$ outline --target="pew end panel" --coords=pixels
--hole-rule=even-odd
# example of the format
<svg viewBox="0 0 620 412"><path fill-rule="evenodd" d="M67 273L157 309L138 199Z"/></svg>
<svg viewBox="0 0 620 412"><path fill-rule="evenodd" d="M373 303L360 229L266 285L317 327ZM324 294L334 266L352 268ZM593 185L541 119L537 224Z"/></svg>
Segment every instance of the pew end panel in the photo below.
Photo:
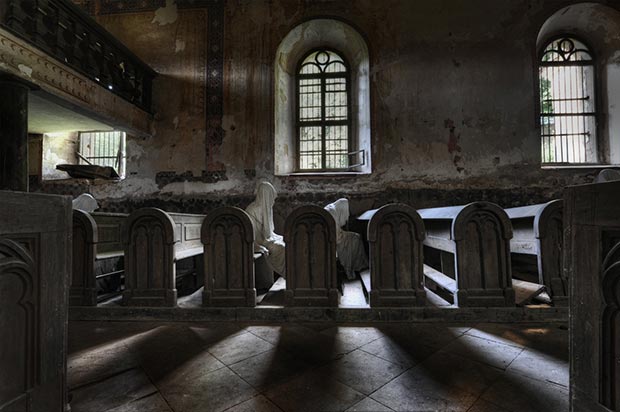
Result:
<svg viewBox="0 0 620 412"><path fill-rule="evenodd" d="M367 237L369 242L371 283L370 300L370 307L398 307L423 306L426 301L426 294L423 283L423 241L425 237L424 223L415 209L403 204L391 204L382 207L372 214L368 227L368 233Z"/></svg>
<svg viewBox="0 0 620 412"><path fill-rule="evenodd" d="M153 208L143 208L135 211L128 217L124 239L125 243L125 289L123 293L123 304L127 306L175 306L177 299L177 291L175 287L175 240L180 237L175 230L175 223L169 215L161 209Z"/></svg>
<svg viewBox="0 0 620 412"><path fill-rule="evenodd" d="M69 410L67 402L66 369L68 309L72 261L72 210L70 197L6 191L0 191L0 326L0 392L0 409L8 411L59 412Z"/></svg>
<svg viewBox="0 0 620 412"><path fill-rule="evenodd" d="M620 411L620 369L617 364L620 353L620 267L620 182L610 182L569 187L564 190L565 228L564 269L570 282L569 342L571 355L570 364L570 412L593 411Z"/></svg>
<svg viewBox="0 0 620 412"><path fill-rule="evenodd" d="M425 284L429 289L440 288L442 292L451 294L456 305L460 307L502 307L515 305L515 293L512 287L509 241L512 237L512 228L506 213L498 206L489 202L475 202L468 205L418 210L426 228L425 246L440 251L441 267L425 273ZM453 277L449 265L453 262Z"/></svg>
<svg viewBox="0 0 620 412"><path fill-rule="evenodd" d="M73 218L72 216L73 227L72 231L73 237L72 273L70 290L69 291L69 306L95 306L97 303L97 293L95 268L96 250L98 239L98 234L96 222L90 214L81 210L73 210Z"/></svg>
<svg viewBox="0 0 620 412"><path fill-rule="evenodd" d="M286 277L285 306L304 306L337 307L339 302L339 293L337 287L336 245L336 224L331 214L320 207L312 205L307 205L296 209L286 218L284 238L286 245Z"/></svg>
<svg viewBox="0 0 620 412"><path fill-rule="evenodd" d="M510 243L513 269L513 276L544 285L555 305L564 306L568 305L568 281L562 266L563 234L563 200L554 200L547 203L507 209L506 212L511 220L514 236Z"/></svg>
<svg viewBox="0 0 620 412"><path fill-rule="evenodd" d="M236 207L223 207L215 210L207 215L202 226L201 237L205 255L204 262L205 279L203 297L203 306L228 307L256 307L256 295L254 261L254 230L250 219L246 212Z"/></svg>

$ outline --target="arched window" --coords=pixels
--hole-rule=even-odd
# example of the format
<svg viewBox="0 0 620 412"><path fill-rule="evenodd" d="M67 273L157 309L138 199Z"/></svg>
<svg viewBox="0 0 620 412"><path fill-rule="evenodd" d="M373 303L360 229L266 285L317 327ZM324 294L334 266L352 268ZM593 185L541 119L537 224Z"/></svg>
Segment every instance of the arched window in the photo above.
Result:
<svg viewBox="0 0 620 412"><path fill-rule="evenodd" d="M331 170L345 170L351 167L349 160L351 148L350 80L348 65L342 56L330 49L322 48L309 53L300 61L297 72L297 170L302 171Z"/></svg>
<svg viewBox="0 0 620 412"><path fill-rule="evenodd" d="M339 20L322 18L305 21L294 27L281 41L276 51L274 62L274 174L278 176L291 176L297 174L318 176L368 174L372 173L370 75L371 71L369 50L363 35L353 27Z"/></svg>
<svg viewBox="0 0 620 412"><path fill-rule="evenodd" d="M548 43L541 53L539 65L539 80L542 164L598 163L597 146L597 127L595 73L594 60L590 51L581 41L571 37L560 37Z"/></svg>

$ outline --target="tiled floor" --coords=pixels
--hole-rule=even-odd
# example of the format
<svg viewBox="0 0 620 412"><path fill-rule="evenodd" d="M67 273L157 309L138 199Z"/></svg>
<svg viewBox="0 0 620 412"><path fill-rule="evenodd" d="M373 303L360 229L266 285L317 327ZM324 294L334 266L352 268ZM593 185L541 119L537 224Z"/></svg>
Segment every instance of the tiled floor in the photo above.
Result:
<svg viewBox="0 0 620 412"><path fill-rule="evenodd" d="M190 323L72 322L70 326L69 382L73 412L112 412L323 411L386 411L553 412L568 411L568 335L566 330L556 326L478 324L474 325L388 324L369 326L337 326L325 324L241 325L230 323Z"/></svg>

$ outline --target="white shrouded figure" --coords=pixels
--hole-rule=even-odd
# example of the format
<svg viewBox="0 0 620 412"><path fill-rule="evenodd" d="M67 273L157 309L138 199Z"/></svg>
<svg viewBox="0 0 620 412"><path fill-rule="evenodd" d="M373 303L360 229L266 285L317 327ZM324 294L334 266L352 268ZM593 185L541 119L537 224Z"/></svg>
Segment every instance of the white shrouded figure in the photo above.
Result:
<svg viewBox="0 0 620 412"><path fill-rule="evenodd" d="M594 180L594 183L601 183L615 181L620 180L620 171L615 169L604 169L599 172L599 173Z"/></svg>
<svg viewBox="0 0 620 412"><path fill-rule="evenodd" d="M87 193L85 193L80 195L72 201L72 208L84 211L90 213L99 208L97 201L95 200L93 196Z"/></svg>
<svg viewBox="0 0 620 412"><path fill-rule="evenodd" d="M368 260L360 234L353 232L342 230L342 228L347 222L349 218L349 203L346 198L342 198L328 205L323 208L331 214L336 222L337 229L337 256L344 269L348 279L355 279L355 272L368 268Z"/></svg>
<svg viewBox="0 0 620 412"><path fill-rule="evenodd" d="M268 252L266 259L276 273L283 277L285 276L285 244L282 236L274 233L273 207L277 193L274 187L268 182L262 182L258 184L256 191L256 199L245 209L251 219L255 234L255 251Z"/></svg>

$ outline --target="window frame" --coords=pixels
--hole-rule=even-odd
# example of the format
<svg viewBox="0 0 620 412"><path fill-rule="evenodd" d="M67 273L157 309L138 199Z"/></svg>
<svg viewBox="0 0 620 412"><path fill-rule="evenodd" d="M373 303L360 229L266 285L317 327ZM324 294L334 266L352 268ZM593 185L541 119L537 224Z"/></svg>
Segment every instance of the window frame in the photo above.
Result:
<svg viewBox="0 0 620 412"><path fill-rule="evenodd" d="M295 75L295 173L328 173L349 172L356 166L351 166L350 161L350 157L353 153L357 153L357 149L353 135L353 124L352 101L351 67L344 53L331 47L325 46L313 48L303 54L296 64ZM334 121L325 121L325 108L326 110L325 98L326 90L325 79L330 78L341 78L344 77L346 83L347 109L347 117L346 121L347 133L347 152L348 166L344 168L326 168L326 144L325 127L332 125L329 123ZM302 169L300 166L300 156L301 152L300 147L300 130L304 123L300 119L301 98L300 89L300 80L304 78L317 78L321 79L321 114L322 120L317 122L320 126L322 130L321 155L321 168L311 169ZM325 51L337 54L342 61L347 73L344 76L339 73L331 75L324 72L320 74L308 75L299 74L302 68L306 59L311 55L321 51ZM335 121L339 123L333 125L344 125L339 121Z"/></svg>
<svg viewBox="0 0 620 412"><path fill-rule="evenodd" d="M569 31L562 31L546 38L542 42L536 54L535 79L536 97L535 95L536 119L536 127L538 131L540 162L542 168L581 167L594 167L609 164L608 159L608 144L602 132L602 126L601 122L603 97L600 81L601 76L600 71L600 60L595 50L589 42L576 33ZM545 51L550 44L561 39L574 39L581 43L586 47L592 61L584 65L591 66L593 74L593 88L595 109L592 116L595 124L594 129L596 134L594 143L596 159L594 162L543 162L542 149L543 142L542 133L542 124L541 120L542 114L541 95L542 91L540 87L542 61Z"/></svg>
<svg viewBox="0 0 620 412"><path fill-rule="evenodd" d="M127 141L127 133L121 130L89 130L87 131L78 131L78 147L77 156L78 164L88 164L105 167L106 166L94 162L90 159L115 159L119 160L119 167L112 166L122 180L126 177L127 159L126 149ZM84 134L91 134L90 138L91 140L94 134L103 134L105 133L119 133L120 135L119 146L117 150L117 155L120 151L121 155L120 160L118 155L114 157L110 156L86 156L83 150L84 140L82 136Z"/></svg>

